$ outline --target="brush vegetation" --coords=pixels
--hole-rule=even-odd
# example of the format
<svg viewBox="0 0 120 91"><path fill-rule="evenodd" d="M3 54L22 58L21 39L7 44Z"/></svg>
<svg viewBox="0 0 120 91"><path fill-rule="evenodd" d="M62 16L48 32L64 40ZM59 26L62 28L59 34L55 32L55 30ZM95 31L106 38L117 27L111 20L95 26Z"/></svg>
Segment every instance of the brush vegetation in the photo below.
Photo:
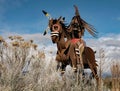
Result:
<svg viewBox="0 0 120 91"><path fill-rule="evenodd" d="M38 50L37 48L37 44L35 44L33 40L26 41L20 36L9 36L9 42L6 42L0 35L0 91L97 91L96 88L96 83L94 79L90 79L88 75L85 76L85 78L81 79L79 85L77 82L75 78L75 75L70 67L66 68L68 69L64 75L65 76L61 77L59 72L56 71L56 62L52 56L51 57L50 59L47 59L47 55L45 54L44 50ZM116 63L113 63L112 67L111 65L111 69L112 77L102 79L104 78L101 77L102 71L102 64L100 67L99 72L100 74L99 75L101 80L100 82L100 86L99 86L101 91L119 91L120 87L120 64ZM103 62L104 62L102 58L104 58L104 56L103 56L102 56L100 61ZM102 55L103 55L103 52L99 54ZM53 52L49 52L50 55Z"/></svg>

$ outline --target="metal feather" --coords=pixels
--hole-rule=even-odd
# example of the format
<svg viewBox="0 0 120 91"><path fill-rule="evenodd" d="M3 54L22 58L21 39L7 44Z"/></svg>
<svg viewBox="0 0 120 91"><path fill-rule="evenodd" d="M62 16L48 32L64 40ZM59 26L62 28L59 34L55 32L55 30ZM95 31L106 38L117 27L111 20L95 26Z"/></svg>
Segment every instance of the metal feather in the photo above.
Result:
<svg viewBox="0 0 120 91"><path fill-rule="evenodd" d="M96 30L93 26L89 24L80 17L79 11L76 5L74 5L74 8L75 8L75 14L80 25L83 26L93 37L97 37L98 32ZM82 29L81 30L82 30ZM83 31L84 32L84 31ZM84 33L83 34L84 34Z"/></svg>

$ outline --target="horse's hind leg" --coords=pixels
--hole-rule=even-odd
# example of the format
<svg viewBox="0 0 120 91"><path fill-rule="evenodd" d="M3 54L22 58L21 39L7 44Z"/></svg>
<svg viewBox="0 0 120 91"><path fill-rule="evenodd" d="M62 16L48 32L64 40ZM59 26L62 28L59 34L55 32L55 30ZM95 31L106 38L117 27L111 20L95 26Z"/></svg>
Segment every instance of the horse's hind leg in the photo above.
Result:
<svg viewBox="0 0 120 91"><path fill-rule="evenodd" d="M97 73L97 68L93 68L92 64L89 62L89 59L88 62L89 65L93 75L93 77L95 77L97 84L97 89L99 89L99 86L98 88L99 84L99 77Z"/></svg>
<svg viewBox="0 0 120 91"><path fill-rule="evenodd" d="M98 76L97 73L97 68L93 68L94 72L95 73L92 72L90 76L91 79L97 77Z"/></svg>

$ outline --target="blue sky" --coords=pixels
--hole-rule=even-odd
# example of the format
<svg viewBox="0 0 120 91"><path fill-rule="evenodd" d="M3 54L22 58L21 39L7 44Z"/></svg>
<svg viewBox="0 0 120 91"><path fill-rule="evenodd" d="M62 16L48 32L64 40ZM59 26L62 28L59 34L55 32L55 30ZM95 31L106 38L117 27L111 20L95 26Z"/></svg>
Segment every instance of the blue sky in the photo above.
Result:
<svg viewBox="0 0 120 91"><path fill-rule="evenodd" d="M28 34L43 33L44 29L47 27L48 21L46 17L41 12L43 9L49 12L52 16L52 17L57 18L60 16L62 16L66 17L66 23L69 23L71 19L74 15L74 9L73 5L77 5L79 9L80 14L83 19L94 26L99 33L99 36L103 36L109 34L119 34L120 32L120 0L0 0L0 34L5 33L3 32L17 33L24 34Z"/></svg>

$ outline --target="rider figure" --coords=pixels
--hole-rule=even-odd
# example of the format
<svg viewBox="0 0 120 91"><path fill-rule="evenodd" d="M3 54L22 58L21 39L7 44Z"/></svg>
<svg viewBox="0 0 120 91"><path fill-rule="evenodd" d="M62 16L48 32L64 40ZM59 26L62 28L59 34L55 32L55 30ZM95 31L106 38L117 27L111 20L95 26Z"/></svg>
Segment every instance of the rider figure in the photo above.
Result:
<svg viewBox="0 0 120 91"><path fill-rule="evenodd" d="M83 64L82 60L83 62L82 55L84 48L86 45L85 41L82 39L82 37L84 34L85 29L82 24L83 23L78 20L79 18L79 16L74 16L72 19L71 23L70 23L68 31L71 32L71 43L73 44L71 44L74 48L75 46L76 55L78 56L77 61L78 62L73 61L72 63L73 67L73 70L76 71L77 69L77 65L80 64L83 66Z"/></svg>
<svg viewBox="0 0 120 91"><path fill-rule="evenodd" d="M83 41L82 37L84 34L85 29L82 24L83 23L79 23L78 18L78 16L74 16L72 19L71 24L71 33L72 37L71 35L72 39L78 39L79 38L84 45L85 47L86 44L84 40Z"/></svg>

